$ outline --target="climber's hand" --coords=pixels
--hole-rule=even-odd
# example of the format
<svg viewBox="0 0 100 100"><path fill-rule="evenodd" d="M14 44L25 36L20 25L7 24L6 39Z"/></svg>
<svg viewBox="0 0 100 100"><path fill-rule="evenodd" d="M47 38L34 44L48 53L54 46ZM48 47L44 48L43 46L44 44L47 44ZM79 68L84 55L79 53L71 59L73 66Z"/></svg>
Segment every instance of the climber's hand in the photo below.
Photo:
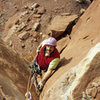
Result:
<svg viewBox="0 0 100 100"><path fill-rule="evenodd" d="M38 87L40 91L41 91L43 87L43 83L41 81L38 83Z"/></svg>

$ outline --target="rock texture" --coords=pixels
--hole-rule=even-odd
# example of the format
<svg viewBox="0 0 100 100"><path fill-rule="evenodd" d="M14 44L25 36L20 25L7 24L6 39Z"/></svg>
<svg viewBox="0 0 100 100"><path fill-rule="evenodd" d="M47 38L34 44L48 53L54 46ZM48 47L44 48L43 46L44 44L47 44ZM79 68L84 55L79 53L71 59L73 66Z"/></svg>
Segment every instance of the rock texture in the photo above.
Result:
<svg viewBox="0 0 100 100"><path fill-rule="evenodd" d="M40 97L40 100L54 100L81 100L84 96L83 97L81 96L85 94L84 93L89 83L95 79L95 78L100 76L99 72L99 51L100 53L99 49L96 49L98 52L94 51L94 49L91 53L93 54L91 56L90 52L86 58L86 56L90 49L94 47L98 43L100 42L99 36L100 37L99 31L100 27L99 22L99 16L100 16L99 12L100 6L99 8L100 1L98 0L94 1L93 2L80 19L78 20L77 24L73 28L71 34L70 33L71 39L69 39L66 37L61 41L60 39L59 43L60 45L60 49L62 45L64 48L64 50L62 47L61 59L60 66L59 64L59 69L54 74L47 82ZM97 93L97 96L100 94L98 93L96 91L98 90L94 90L95 92L92 97L93 99L93 100L97 99L93 96L96 96L96 94ZM75 71L77 68L77 74ZM99 78L96 79L99 81ZM89 55L89 60L88 58ZM89 69L90 67L90 71ZM85 72L86 70L86 74ZM68 41L65 41L66 40ZM61 42L61 45L60 43ZM79 66L81 67L78 67ZM56 93L58 94L55 94Z"/></svg>
<svg viewBox="0 0 100 100"><path fill-rule="evenodd" d="M5 1L0 1L0 4L3 6L0 6L1 12L2 10L1 14L2 16L0 18L2 18L2 17L6 19L5 24L5 28L3 25L4 30L2 34L2 39L9 45L17 52L28 60L31 61L35 55L36 53L36 49L40 42L49 36L48 35L49 32L47 32L48 25L51 23L55 25L56 26L57 24L57 27L54 27L52 31L53 31L53 35L51 36L58 37L63 34L73 21L79 16L80 16L80 9L82 8L87 9L87 5L82 5L73 0L51 0L46 1L44 0L22 0L10 0L12 1L7 0ZM34 35L37 31L38 33L38 37L34 37ZM3 13L5 16L2 15ZM4 11L2 9L3 7ZM54 19L58 18L57 19L57 20ZM54 20L56 21L53 21ZM69 33L70 35L70 32Z"/></svg>
<svg viewBox="0 0 100 100"><path fill-rule="evenodd" d="M23 57L30 58L31 54L35 55L35 52L36 48L41 40L46 38L47 34L45 33L46 28L50 29L49 25L51 24L53 26L53 30L51 27L52 34L51 35L57 38L58 42L58 46L57 47L61 54L61 61L56 72L49 79L46 83L41 94L40 95L39 99L42 100L84 100L91 99L95 100L95 99L99 100L100 96L100 90L99 81L100 73L99 75L100 70L99 65L100 67L100 44L98 44L100 41L100 36L99 32L100 28L99 21L100 15L99 10L100 12L100 0L94 0L87 10L85 12L85 9L84 4L80 4L75 1L71 0L37 0L39 1L35 0L33 1L41 2L41 6L39 3L26 3L26 5L22 6L22 1L21 4L22 8L19 8L22 9L18 12L19 9L16 10L17 12L8 19L6 23L4 33L2 37L2 38L11 48L9 49L9 47L5 47L5 43L1 40L0 49L0 68L3 70L0 70L1 78L2 80L2 75L6 80L7 78L8 83L12 85L13 89L12 90L15 94L9 95L8 91L5 92L5 90L4 86L7 85L8 88L9 86L3 81L1 85L0 83L0 94L2 98L3 99L7 98L8 95L8 99L14 99L16 98L16 90L18 93L17 97L19 95L20 95L18 99L19 99L23 100L26 89L27 81L29 73L28 72L26 67L24 66L27 66L26 61L22 60L17 53L20 53ZM35 93L33 88L33 93L32 95L34 100L37 100L38 98ZM79 19L78 22L76 20L77 16L77 14ZM74 27L71 23L75 21ZM14 53L11 49L12 47L16 53ZM67 6L72 4L73 6L69 7ZM70 24L71 24L70 30L69 28L68 28ZM19 0L15 0L19 2L18 3L21 1ZM49 7L46 10L45 7ZM5 1L3 0L3 5ZM59 7L56 5L60 5ZM26 1L28 0L23 0ZM16 87L17 89L14 88Z"/></svg>
<svg viewBox="0 0 100 100"><path fill-rule="evenodd" d="M49 33L51 37L52 36L56 38L63 34L66 30L68 27L69 26L79 17L76 15L72 15L70 16L58 16L54 17L54 18L51 22L51 26L50 24L47 30L47 33Z"/></svg>
<svg viewBox="0 0 100 100"><path fill-rule="evenodd" d="M72 84L71 85L71 86L66 93L69 97L71 100L81 100L81 98L84 99L88 99L88 97L86 98L87 97L82 97L82 94L86 88L86 87L90 81L91 81L95 78L100 76L100 67L99 69L100 64L99 59L100 61L100 44L99 42L96 46L91 49L87 55L77 66L76 73L76 77ZM96 98L96 94L95 91L97 90L94 90L93 98L95 99ZM90 99L92 99L91 97Z"/></svg>
<svg viewBox="0 0 100 100"><path fill-rule="evenodd" d="M57 100L94 100L95 98L99 98L99 92L98 90L100 85L99 80L100 75L99 71L100 73L100 67L99 69L100 63L100 43L99 43L94 47L93 47L82 61L77 65L69 70L68 72L61 76L47 92L47 96L46 94L42 99L42 100L46 100L48 97L48 100L54 99ZM91 89L88 85L88 84L90 81L94 81L90 83L92 83L92 85ZM84 91L85 93L86 96L84 96ZM88 87L86 90L87 85ZM92 90L89 92L87 91ZM60 94L58 95L55 94ZM98 100L100 99L95 99Z"/></svg>
<svg viewBox="0 0 100 100"><path fill-rule="evenodd" d="M28 66L28 62L27 62L19 56L19 54L14 51L9 47L0 39L0 100L25 100L25 96L24 95L26 91L27 87L27 82L29 74L29 70L27 66ZM37 100L37 97L34 91L33 92L34 100Z"/></svg>

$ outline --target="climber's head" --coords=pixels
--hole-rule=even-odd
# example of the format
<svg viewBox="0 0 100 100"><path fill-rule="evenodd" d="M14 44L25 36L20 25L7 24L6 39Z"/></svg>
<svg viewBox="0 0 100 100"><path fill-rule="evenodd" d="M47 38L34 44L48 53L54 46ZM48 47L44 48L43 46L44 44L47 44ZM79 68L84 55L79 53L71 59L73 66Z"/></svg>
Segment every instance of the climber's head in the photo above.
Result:
<svg viewBox="0 0 100 100"><path fill-rule="evenodd" d="M51 37L47 39L46 44L46 49L48 53L52 53L54 51L57 44L56 45L57 40L55 38Z"/></svg>

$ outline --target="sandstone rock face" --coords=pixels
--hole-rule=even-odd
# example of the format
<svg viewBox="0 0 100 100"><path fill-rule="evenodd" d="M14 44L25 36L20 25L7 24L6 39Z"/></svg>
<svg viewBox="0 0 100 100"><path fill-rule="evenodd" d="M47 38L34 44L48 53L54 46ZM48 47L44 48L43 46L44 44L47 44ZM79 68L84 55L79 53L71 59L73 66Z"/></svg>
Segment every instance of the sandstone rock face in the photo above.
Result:
<svg viewBox="0 0 100 100"><path fill-rule="evenodd" d="M48 27L47 32L52 34L50 35L54 37L56 38L63 34L64 32L70 24L74 21L75 21L75 19L79 16L75 15L70 15L72 16L56 16L52 21L50 26Z"/></svg>
<svg viewBox="0 0 100 100"><path fill-rule="evenodd" d="M82 96L82 94L86 88L86 87L90 81L91 81L95 78L100 76L100 70L99 65L100 67L100 61L99 63L100 59L100 43L98 43L95 47L91 49L85 58L77 65L76 74L76 78L72 84L71 85L71 86L66 93L69 97L70 98L72 99L70 100L81 100ZM90 98L91 100L93 96L94 100L96 98L97 90L95 87L92 91L95 91L93 92L92 93ZM87 98L88 100L88 97Z"/></svg>
<svg viewBox="0 0 100 100"><path fill-rule="evenodd" d="M20 54L18 54L10 48L0 39L0 100L25 100L25 96L24 96L26 92L27 84L27 82L29 74L29 70L27 66L28 66L28 62L27 62L18 55ZM34 91L33 90L33 95L35 99L33 100L37 100L37 97Z"/></svg>
<svg viewBox="0 0 100 100"><path fill-rule="evenodd" d="M17 85L14 85L12 81L8 78L7 77L0 74L0 81L1 79L0 86L0 100L13 100L20 99L18 100L23 99L24 100L25 99L24 95L20 92L16 86ZM6 93L5 91L6 89ZM10 92L7 92L8 91Z"/></svg>
<svg viewBox="0 0 100 100"><path fill-rule="evenodd" d="M100 24L97 24L100 22L99 18L100 14L99 12L100 8L99 3L100 5L100 1L98 0L97 1L93 1L93 2L90 6L80 18L75 26L74 26L70 35L71 37L71 39L66 38L64 41L64 39L57 42L61 45L58 45L61 51L61 46L64 46L63 52L61 54L61 60L59 68L54 74L47 82L45 87L44 88L42 94L41 92L40 100L80 100L84 100L85 96L88 95L86 92L89 83L93 81L96 77L100 77L100 62L99 64L100 56L100 48L98 44L100 41L99 37L100 37L99 31L100 27ZM97 91L99 90L99 88L98 86L96 90L95 87L90 91L90 95L94 100L98 98L99 94ZM99 81L99 78L97 78L97 81ZM98 85L98 82L94 82L97 83ZM66 39L68 41L65 41ZM73 75L73 79L72 77Z"/></svg>
<svg viewBox="0 0 100 100"><path fill-rule="evenodd" d="M57 80L51 88L47 91L47 95L46 95L41 99L43 100L47 100L48 97L48 100L54 99L57 100L85 100L85 99L86 98L86 100L93 100L92 99L92 98L96 98L97 95L99 95L99 92L97 93L98 90L96 90L100 88L99 87L100 84L96 84L95 82L94 86L95 84L95 88L93 88L90 95L91 95L90 99L87 97L85 97L84 96L83 92L85 91L86 87L90 81L92 81L94 78L99 77L100 77L100 67L99 69L100 65L100 43L99 43L94 47L92 48L84 59L77 65L71 69L65 74L60 77L61 78ZM59 96L57 95L55 94L59 94ZM49 94L49 98L48 96ZM96 88L97 87L99 88Z"/></svg>
<svg viewBox="0 0 100 100"><path fill-rule="evenodd" d="M100 91L99 87L96 83L96 87L98 87L98 88L93 87L93 89L87 93L88 92L84 90L88 90L87 88L88 82L89 84L88 78L84 79L87 75L88 76L94 72L94 76L90 77L91 82L93 78L97 77L97 73L99 75L97 69L100 69L96 65L95 69L97 72L93 71L95 64L99 61L95 62L95 59L99 58L98 53L97 56L91 56L92 58L87 60L86 58L88 58L86 55L89 50L100 41L100 37L99 33L100 27L99 23L100 15L99 10L100 12L100 8L99 6L100 2L99 0L95 0L92 5L80 19L77 24L73 29L71 34L71 38L66 37L59 41L58 49L61 51L61 59L60 66L56 73L48 80L44 88L42 94L41 92L40 100L70 100L68 99L75 100L79 99L77 100L85 99L87 95L93 97L91 98L95 98L95 97L99 99L100 94L96 91ZM6 42L17 52L21 54L24 52L26 52L22 55L26 56L27 55L34 50L34 52L38 44L39 35L37 32L41 33L41 37L45 37L45 35L39 31L41 31L41 27L37 29L36 25L34 29L33 25L36 23L42 23L41 25L46 22L40 21L42 20L42 17L47 22L50 22L52 18L51 14L47 20L47 16L43 15L43 13L45 13L45 8L39 9L38 8L39 5L36 2L35 6L34 4L29 6L24 6L24 10L29 10L27 11L23 11L20 15L16 14L16 16L12 16L8 21L10 23L6 28L5 26L5 31L6 37L3 38L5 42ZM24 68L26 64L24 66L22 59L20 62L18 55L14 54L12 55L13 52L11 50L10 52L6 50L4 46L3 45L3 49L1 49L0 58L1 62L0 62L2 70L0 70L0 74L3 73L8 74L5 76L8 76L23 94L24 94L27 81L26 82L27 78L26 72L27 68L25 70ZM58 37L63 34L67 28L77 17L73 17L69 16L70 14L71 13L64 13L60 15L62 16L58 19L53 23L55 26L53 26L55 29L49 30L53 32L52 33L51 35L55 37ZM68 4L62 4L61 2L61 6L60 10L59 8L55 6L54 11L52 10L49 11L55 14L59 13L62 8L64 12L65 8L65 7L68 9L67 12L69 9L66 6ZM29 39L28 37L25 33L21 36L20 37L25 39L25 41L22 40L24 39L19 39L18 35L24 32L25 31L27 31L30 35ZM47 0L55 4L56 4L64 0ZM33 96L35 100L37 100L34 91L33 92ZM24 100L22 93L21 95L19 91L17 92L22 96L21 100ZM47 5L45 6L50 6L50 9L53 8L52 5ZM48 24L44 24L44 31L47 25ZM71 7L76 6L79 4L75 3L73 4L76 4ZM71 0L69 1L68 6L70 2L76 2ZM14 98L9 96L9 100ZM4 89L0 88L2 94L3 94L2 90ZM70 12L73 12L73 9L71 9ZM36 0L37 2L43 0ZM93 61L89 62L88 61L92 60L93 58ZM23 74L22 72L23 68L24 70ZM57 30L56 31L56 25L57 26ZM83 14L83 11L80 13ZM83 69L84 71L80 70ZM78 75L79 72L79 77ZM80 87L82 88L77 88ZM88 74L89 71L89 75Z"/></svg>

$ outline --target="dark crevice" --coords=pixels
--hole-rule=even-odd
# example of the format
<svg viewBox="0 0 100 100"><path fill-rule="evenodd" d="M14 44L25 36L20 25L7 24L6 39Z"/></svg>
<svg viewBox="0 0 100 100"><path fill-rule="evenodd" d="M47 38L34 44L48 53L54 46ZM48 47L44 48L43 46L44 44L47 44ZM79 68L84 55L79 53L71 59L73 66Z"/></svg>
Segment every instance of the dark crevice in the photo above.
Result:
<svg viewBox="0 0 100 100"><path fill-rule="evenodd" d="M63 51L67 46L68 45L66 45L65 45L60 52L60 55Z"/></svg>
<svg viewBox="0 0 100 100"><path fill-rule="evenodd" d="M65 30L63 34L58 37L57 36L57 40L63 39L62 38L67 36L68 34L69 38L70 39L71 39L70 35L72 31L73 26L76 24L79 18L78 16L78 18L71 22L69 24Z"/></svg>
<svg viewBox="0 0 100 100"><path fill-rule="evenodd" d="M63 34L58 37L57 40L59 40L67 36L68 34L70 40L71 38L71 36L70 35L72 31L73 26L76 24L79 18L78 16L78 18L71 22L70 23ZM63 51L67 46L67 43L62 49L60 52L60 55Z"/></svg>

